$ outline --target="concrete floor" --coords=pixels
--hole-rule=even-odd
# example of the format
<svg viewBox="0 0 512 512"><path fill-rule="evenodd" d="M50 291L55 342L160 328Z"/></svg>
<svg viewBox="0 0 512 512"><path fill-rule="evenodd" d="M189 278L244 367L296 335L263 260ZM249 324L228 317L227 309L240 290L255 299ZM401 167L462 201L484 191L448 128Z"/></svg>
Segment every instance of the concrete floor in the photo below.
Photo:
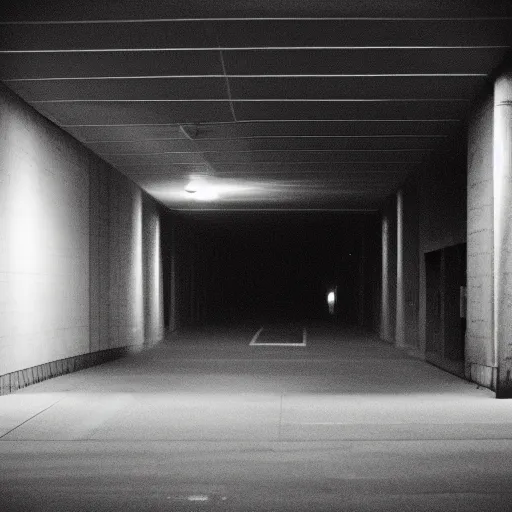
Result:
<svg viewBox="0 0 512 512"><path fill-rule="evenodd" d="M47 511L196 511L224 510L235 511L507 511L512 511L512 401L495 400L492 393L428 365L359 332L324 326L307 326L307 347L291 346L280 347L248 346L260 326L189 331L141 354L38 384L0 399L0 511Z"/></svg>

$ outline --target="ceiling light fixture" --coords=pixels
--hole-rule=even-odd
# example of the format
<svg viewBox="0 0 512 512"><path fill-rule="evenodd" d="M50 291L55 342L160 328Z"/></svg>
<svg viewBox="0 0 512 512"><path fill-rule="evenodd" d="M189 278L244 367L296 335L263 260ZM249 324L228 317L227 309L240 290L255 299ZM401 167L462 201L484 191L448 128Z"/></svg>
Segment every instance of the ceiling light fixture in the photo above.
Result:
<svg viewBox="0 0 512 512"><path fill-rule="evenodd" d="M184 189L188 196L195 200L200 201L209 201L213 200L218 199L219 195L217 191L214 186L210 184L203 178L192 178L187 184Z"/></svg>

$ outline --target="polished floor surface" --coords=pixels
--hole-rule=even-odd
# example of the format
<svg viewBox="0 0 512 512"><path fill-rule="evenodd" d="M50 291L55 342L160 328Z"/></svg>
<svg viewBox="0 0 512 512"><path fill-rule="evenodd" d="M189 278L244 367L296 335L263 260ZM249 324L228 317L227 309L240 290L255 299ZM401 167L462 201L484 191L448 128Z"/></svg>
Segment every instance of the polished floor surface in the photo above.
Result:
<svg viewBox="0 0 512 512"><path fill-rule="evenodd" d="M253 326L186 331L143 353L35 385L0 399L0 510L141 511L426 511L512 511L512 401L494 399L493 393L437 369L359 331L321 325Z"/></svg>

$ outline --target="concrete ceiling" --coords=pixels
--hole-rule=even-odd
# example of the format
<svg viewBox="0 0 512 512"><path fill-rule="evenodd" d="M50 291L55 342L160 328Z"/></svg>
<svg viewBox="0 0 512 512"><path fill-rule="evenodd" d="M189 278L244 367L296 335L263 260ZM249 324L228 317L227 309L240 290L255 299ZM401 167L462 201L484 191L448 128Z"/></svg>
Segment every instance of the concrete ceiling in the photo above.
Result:
<svg viewBox="0 0 512 512"><path fill-rule="evenodd" d="M460 133L473 99L512 44L512 3L508 1L358 0L305 2L286 0L244 0L236 2L187 1L185 6L171 1L57 2L16 2L4 8L0 30L0 79L30 104L143 187L158 200L173 209L313 209L374 210L415 169L423 170L434 154L448 150L450 138ZM190 177L203 175L220 190L218 200L200 203L183 190Z"/></svg>

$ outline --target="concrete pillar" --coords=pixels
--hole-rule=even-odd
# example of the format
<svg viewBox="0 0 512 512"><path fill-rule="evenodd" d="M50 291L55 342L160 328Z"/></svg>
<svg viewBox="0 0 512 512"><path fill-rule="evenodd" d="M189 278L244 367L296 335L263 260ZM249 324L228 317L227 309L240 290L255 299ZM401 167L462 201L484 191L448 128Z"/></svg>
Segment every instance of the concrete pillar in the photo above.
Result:
<svg viewBox="0 0 512 512"><path fill-rule="evenodd" d="M170 274L168 278L170 279L169 288L169 331L172 332L176 330L178 326L177 323L177 287L176 283L177 279L176 272L176 231L175 226L173 224L171 234Z"/></svg>
<svg viewBox="0 0 512 512"><path fill-rule="evenodd" d="M366 258L366 248L365 239L367 235L367 227L366 223L362 223L361 226L360 249L359 264L359 294L358 298L359 302L358 313L358 325L362 327L365 323L366 314L365 293L366 276L365 267L367 263Z"/></svg>
<svg viewBox="0 0 512 512"><path fill-rule="evenodd" d="M401 220L401 274L402 300L401 309L403 317L402 338L404 346L414 350L418 350L418 338L419 318L418 314L419 300L419 226L417 176L411 174L402 189Z"/></svg>
<svg viewBox="0 0 512 512"><path fill-rule="evenodd" d="M467 326L465 344L466 377L486 387L494 388L496 373L496 356L494 344L493 295L493 222L493 121L494 109L492 93L487 98L483 99L474 112L469 124L468 141L467 208Z"/></svg>
<svg viewBox="0 0 512 512"><path fill-rule="evenodd" d="M381 237L382 241L382 268L381 277L382 281L381 288L380 328L380 337L385 340L389 340L391 330L389 325L390 321L389 287L389 218L384 214L382 218L382 233Z"/></svg>
<svg viewBox="0 0 512 512"><path fill-rule="evenodd" d="M396 308L396 246L396 199L392 195L386 203L382 216L382 272L381 302L380 337L389 342L395 342Z"/></svg>
<svg viewBox="0 0 512 512"><path fill-rule="evenodd" d="M512 398L512 71L508 71L500 76L495 82L494 99L493 175L494 189L494 342L497 355L498 371L496 387L496 398Z"/></svg>
<svg viewBox="0 0 512 512"><path fill-rule="evenodd" d="M397 257L396 261L397 266L396 279L396 316L395 339L396 345L402 347L406 345L405 304L404 273L404 259L403 261L404 246L403 242L404 238L403 228L404 222L403 215L404 211L403 204L403 190L399 190L396 197L397 231L397 249L396 253Z"/></svg>
<svg viewBox="0 0 512 512"><path fill-rule="evenodd" d="M391 343L395 342L396 315L397 283L397 255L396 198L394 195L389 197L383 210L382 225L382 261L381 316L381 330L380 334L381 338Z"/></svg>
<svg viewBox="0 0 512 512"><path fill-rule="evenodd" d="M417 207L418 201L416 183L416 179L413 175L397 193L396 198L396 310L395 333L395 344L399 347L404 347L417 350L418 340L418 288L419 284L418 233L419 221Z"/></svg>

